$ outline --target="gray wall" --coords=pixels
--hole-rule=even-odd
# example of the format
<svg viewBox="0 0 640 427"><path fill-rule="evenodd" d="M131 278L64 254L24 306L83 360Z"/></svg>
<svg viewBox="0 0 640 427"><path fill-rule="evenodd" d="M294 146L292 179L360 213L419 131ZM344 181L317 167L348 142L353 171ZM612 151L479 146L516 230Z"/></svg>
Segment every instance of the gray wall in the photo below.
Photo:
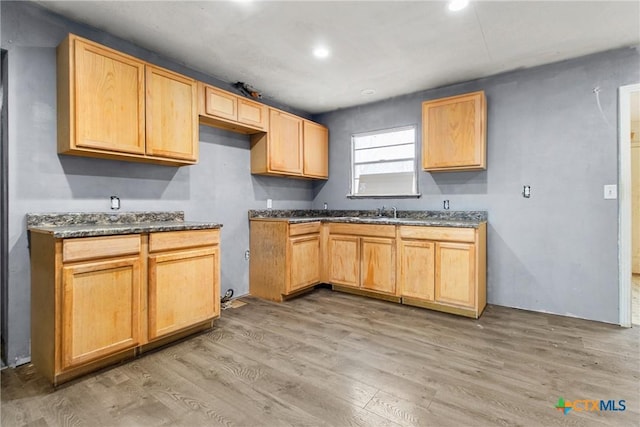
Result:
<svg viewBox="0 0 640 427"><path fill-rule="evenodd" d="M249 248L247 210L265 208L267 198L273 198L274 208L310 208L313 195L312 182L250 175L250 145L248 136L200 126L200 162L196 165L181 168L59 155L56 151L56 64L55 48L68 32L79 34L154 63L223 87L224 83L186 68L115 37L66 20L29 3L4 2L0 3L2 10L2 47L8 50L9 76L8 92L9 216L9 269L8 298L3 303L6 316L6 335L7 364L14 365L27 362L30 357L30 279L25 216L26 212L109 211L108 197L116 193L122 200L122 211L159 210L184 210L187 220L209 220L223 223L221 249L222 290L233 287L238 295L248 294L248 262L244 260L244 251ZM298 114L308 116L304 112L293 111Z"/></svg>
<svg viewBox="0 0 640 427"><path fill-rule="evenodd" d="M333 112L313 117L330 128L330 180L315 186L314 208L320 208L325 200L332 209L359 209L393 205L401 209L441 209L443 200L448 199L452 210L487 210L489 214L488 241L488 299L489 303L614 323L618 323L617 200L603 200L603 184L617 184L617 88L622 85L640 82L640 57L636 49L620 49L563 62L395 98L372 104ZM380 200L350 200L345 197L349 190L351 134L416 123L420 135L421 101L477 90L485 90L488 106L488 170L479 172L433 173L419 172L420 199ZM593 88L599 87L604 116L600 113ZM532 197L525 200L521 195L523 185L531 185Z"/></svg>

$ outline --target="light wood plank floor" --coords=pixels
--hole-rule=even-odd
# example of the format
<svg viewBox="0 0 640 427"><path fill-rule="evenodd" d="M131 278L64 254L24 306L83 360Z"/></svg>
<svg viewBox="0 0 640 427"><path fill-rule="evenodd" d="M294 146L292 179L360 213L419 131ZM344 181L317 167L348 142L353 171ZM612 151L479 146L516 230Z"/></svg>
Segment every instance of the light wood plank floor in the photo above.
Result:
<svg viewBox="0 0 640 427"><path fill-rule="evenodd" d="M489 306L481 319L475 320L320 289L280 305L245 297L246 306L225 311L213 330L125 364L83 378L53 391L31 366L2 370L1 426L330 426L469 426L520 425L533 426L638 425L640 418L640 328L624 329L612 325L493 306ZM553 408L560 396L569 401L580 399L625 399L626 412L571 412L565 415Z"/></svg>

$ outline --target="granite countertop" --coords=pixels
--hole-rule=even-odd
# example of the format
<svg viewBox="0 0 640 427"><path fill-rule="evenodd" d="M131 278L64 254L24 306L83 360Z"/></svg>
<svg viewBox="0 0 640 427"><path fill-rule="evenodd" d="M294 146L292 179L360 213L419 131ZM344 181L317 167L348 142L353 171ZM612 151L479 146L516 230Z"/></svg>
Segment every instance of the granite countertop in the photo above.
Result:
<svg viewBox="0 0 640 427"><path fill-rule="evenodd" d="M393 218L392 210L386 210L383 216L377 216L377 210L366 211L346 210L249 210L249 219L258 220L287 221L292 224L319 221L337 223L351 223L393 225L426 226L469 228L477 228L481 224L487 222L488 215L486 211L397 211L397 218Z"/></svg>
<svg viewBox="0 0 640 427"><path fill-rule="evenodd" d="M71 238L144 233L168 231L175 231L209 229L221 228L222 224L210 222L184 221L184 212L177 211L173 212L133 212L111 213L39 213L27 214L26 218L28 231L51 234L56 238Z"/></svg>

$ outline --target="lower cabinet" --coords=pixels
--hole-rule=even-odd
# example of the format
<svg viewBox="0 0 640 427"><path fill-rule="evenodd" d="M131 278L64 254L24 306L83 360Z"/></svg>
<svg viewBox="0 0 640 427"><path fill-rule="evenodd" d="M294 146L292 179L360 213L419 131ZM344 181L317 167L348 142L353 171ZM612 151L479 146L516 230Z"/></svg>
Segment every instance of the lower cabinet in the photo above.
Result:
<svg viewBox="0 0 640 427"><path fill-rule="evenodd" d="M37 369L55 385L137 354L144 350L211 326L211 320L219 316L219 229L65 239L56 239L50 234L32 232L30 236L31 262L31 331L32 361Z"/></svg>
<svg viewBox="0 0 640 427"><path fill-rule="evenodd" d="M354 287L360 287L360 238L356 236L342 235L330 235L329 240L330 264L330 274L329 279L330 283Z"/></svg>
<svg viewBox="0 0 640 427"><path fill-rule="evenodd" d="M250 222L250 295L274 301L282 301L287 297L308 289L319 283L321 279L322 256L321 251L321 225L319 221L295 224L291 224L285 219L255 219Z"/></svg>
<svg viewBox="0 0 640 427"><path fill-rule="evenodd" d="M399 227L400 243L400 258L399 265L402 301L407 304L420 306L478 318L486 306L486 224L482 223L477 229L469 228L465 229L438 227Z"/></svg>
<svg viewBox="0 0 640 427"><path fill-rule="evenodd" d="M218 247L193 250L173 251L149 255L149 280L148 287L149 339L155 339L180 330L191 325L212 319L219 315L219 295L218 288L210 285L217 281L219 260L219 252Z"/></svg>
<svg viewBox="0 0 640 427"><path fill-rule="evenodd" d="M341 222L290 224L286 218L260 218L251 220L250 294L277 302L319 283L330 283L334 289L475 318L481 315L486 305L486 222L475 228L349 223Z"/></svg>
<svg viewBox="0 0 640 427"><path fill-rule="evenodd" d="M141 258L138 256L100 262L84 262L62 268L62 285L63 289L62 300L62 368L65 369L81 365L138 345L139 341L139 324L141 273Z"/></svg>
<svg viewBox="0 0 640 427"><path fill-rule="evenodd" d="M329 224L329 282L334 285L341 285L361 290L396 295L396 250L395 225L338 224Z"/></svg>
<svg viewBox="0 0 640 427"><path fill-rule="evenodd" d="M288 247L290 262L289 279L287 283L286 293L288 294L316 284L320 282L320 243L320 233L313 233L311 234L289 238Z"/></svg>
<svg viewBox="0 0 640 427"><path fill-rule="evenodd" d="M406 297L418 298L422 300L433 301L435 292L435 243L430 241L412 240L400 239L400 256L399 283L401 283L402 295Z"/></svg>

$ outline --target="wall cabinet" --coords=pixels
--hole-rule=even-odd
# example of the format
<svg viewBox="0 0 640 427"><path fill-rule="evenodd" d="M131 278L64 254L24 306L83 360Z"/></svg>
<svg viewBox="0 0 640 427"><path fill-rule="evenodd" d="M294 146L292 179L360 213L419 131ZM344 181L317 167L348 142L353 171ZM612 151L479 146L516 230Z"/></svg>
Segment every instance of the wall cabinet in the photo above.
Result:
<svg viewBox="0 0 640 427"><path fill-rule="evenodd" d="M329 224L328 250L329 254L329 280L331 284L391 295L396 295L396 251L395 226L389 225L341 224Z"/></svg>
<svg viewBox="0 0 640 427"><path fill-rule="evenodd" d="M198 125L196 81L152 65L138 59L71 34L57 47L58 153L175 165L193 164L198 161Z"/></svg>
<svg viewBox="0 0 640 427"><path fill-rule="evenodd" d="M321 249L322 242L320 221L296 224L289 224L287 220L251 220L250 227L250 294L254 296L275 301L281 301L287 297L308 289L319 283L321 279L322 254Z"/></svg>
<svg viewBox="0 0 640 427"><path fill-rule="evenodd" d="M399 226L400 246L400 257L399 264L401 291L403 303L441 310L476 318L480 316L486 305L486 224L481 224L477 229L461 228Z"/></svg>
<svg viewBox="0 0 640 427"><path fill-rule="evenodd" d="M285 112L269 108L269 129L267 133L252 135L251 146L251 171L255 174L298 177L303 178L328 178L328 130L322 126Z"/></svg>
<svg viewBox="0 0 640 427"><path fill-rule="evenodd" d="M200 82L198 89L200 101L200 121L205 124L230 130L241 133L252 134L266 131L268 122L268 109L265 105Z"/></svg>
<svg viewBox="0 0 640 427"><path fill-rule="evenodd" d="M211 326L211 320L219 316L219 230L191 231L64 239L56 239L50 234L32 232L30 236L31 260L31 330L32 360L35 366L55 385L83 374L134 356L142 351Z"/></svg>
<svg viewBox="0 0 640 427"><path fill-rule="evenodd" d="M422 107L422 164L424 170L433 172L438 171L480 170L486 169L486 102L484 92L480 91L467 94L423 102Z"/></svg>
<svg viewBox="0 0 640 427"><path fill-rule="evenodd" d="M303 175L321 179L328 179L328 129L318 124L305 120L303 124Z"/></svg>

